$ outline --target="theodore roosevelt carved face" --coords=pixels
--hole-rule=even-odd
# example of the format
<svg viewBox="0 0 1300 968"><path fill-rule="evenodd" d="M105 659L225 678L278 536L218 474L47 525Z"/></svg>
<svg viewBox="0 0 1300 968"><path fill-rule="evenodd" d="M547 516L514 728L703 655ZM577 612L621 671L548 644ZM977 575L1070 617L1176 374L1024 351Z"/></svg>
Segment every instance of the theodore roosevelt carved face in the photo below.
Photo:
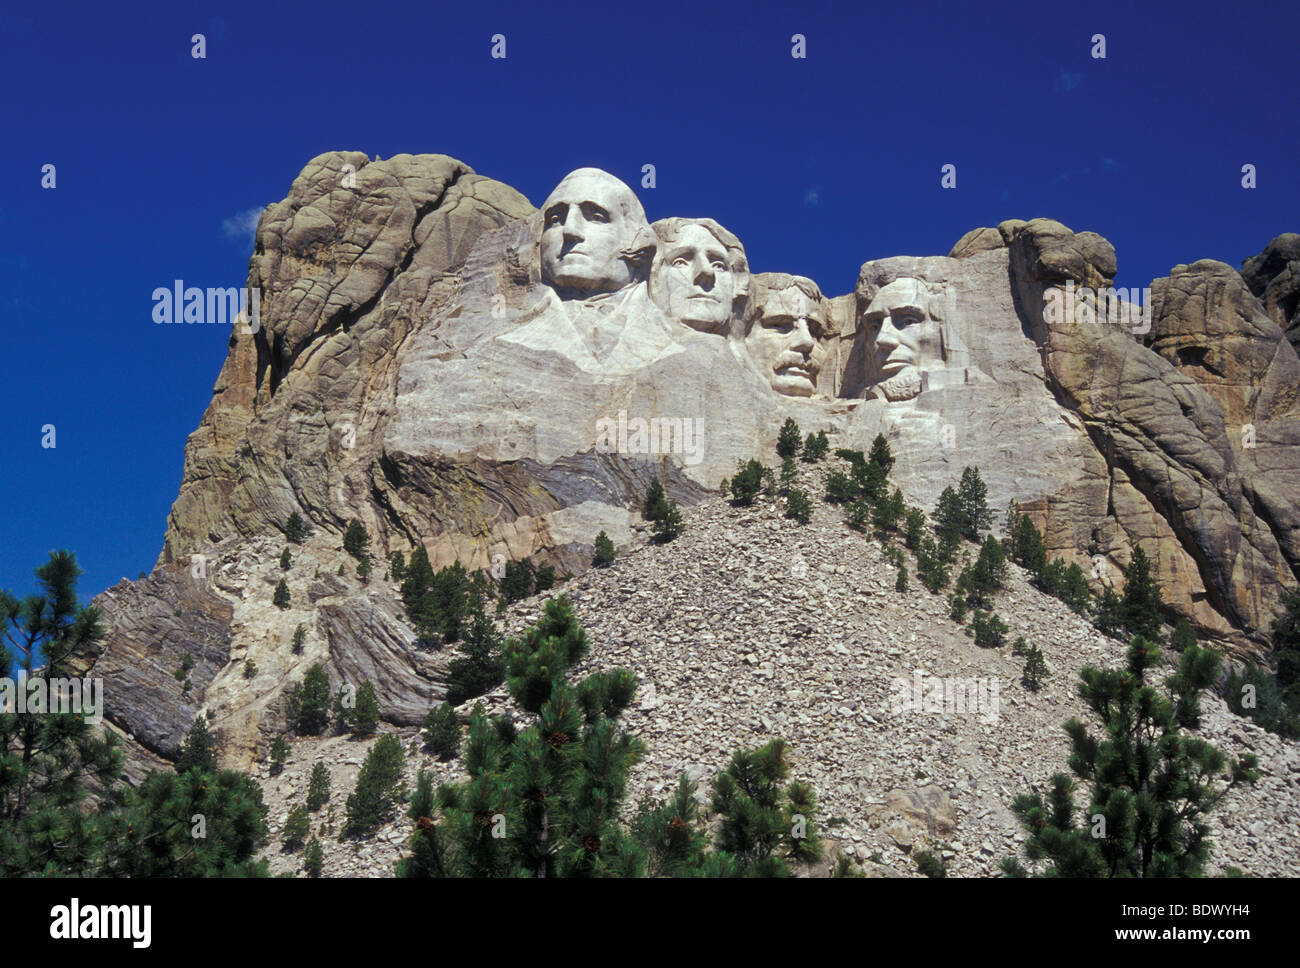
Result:
<svg viewBox="0 0 1300 968"><path fill-rule="evenodd" d="M828 307L817 285L808 278L774 273L754 277L752 288L752 307L747 315L746 350L761 373L767 376L773 389L782 394L793 396L812 396L816 391L816 384L824 356L821 341L827 330Z"/></svg>

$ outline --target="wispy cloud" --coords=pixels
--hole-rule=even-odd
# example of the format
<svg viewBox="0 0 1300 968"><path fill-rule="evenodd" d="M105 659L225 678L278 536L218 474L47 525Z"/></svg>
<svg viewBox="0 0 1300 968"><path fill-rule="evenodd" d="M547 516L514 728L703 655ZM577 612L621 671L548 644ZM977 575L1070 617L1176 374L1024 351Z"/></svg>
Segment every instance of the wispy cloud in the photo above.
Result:
<svg viewBox="0 0 1300 968"><path fill-rule="evenodd" d="M1063 69L1059 69L1058 74L1054 81L1053 86L1054 90L1064 93L1069 93L1080 87L1084 79L1084 75L1082 72L1076 73L1071 73L1067 72Z"/></svg>
<svg viewBox="0 0 1300 968"><path fill-rule="evenodd" d="M806 191L804 198L804 204L810 206L815 206L819 205L820 197L820 190L821 186L817 186Z"/></svg>
<svg viewBox="0 0 1300 968"><path fill-rule="evenodd" d="M253 240L259 217L264 210L265 206L258 206L243 211L223 220L222 227L224 235L228 238L251 244Z"/></svg>

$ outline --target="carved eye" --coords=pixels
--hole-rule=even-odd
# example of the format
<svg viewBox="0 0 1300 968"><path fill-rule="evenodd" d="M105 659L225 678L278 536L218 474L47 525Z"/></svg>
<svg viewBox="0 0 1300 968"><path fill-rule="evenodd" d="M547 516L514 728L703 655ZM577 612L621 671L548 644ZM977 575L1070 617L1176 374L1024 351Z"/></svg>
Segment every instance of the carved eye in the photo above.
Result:
<svg viewBox="0 0 1300 968"><path fill-rule="evenodd" d="M689 267L689 260L683 256L679 256L672 260L671 265L674 267Z"/></svg>
<svg viewBox="0 0 1300 968"><path fill-rule="evenodd" d="M906 313L895 319L895 326L902 327L918 324L921 322L921 318L916 314L912 313Z"/></svg>
<svg viewBox="0 0 1300 968"><path fill-rule="evenodd" d="M729 269L728 265L723 260L714 260L711 264L714 269L721 271L728 271Z"/></svg>
<svg viewBox="0 0 1300 968"><path fill-rule="evenodd" d="M608 212L596 205L584 206L583 214L588 222L599 222L604 223L610 221L610 217Z"/></svg>

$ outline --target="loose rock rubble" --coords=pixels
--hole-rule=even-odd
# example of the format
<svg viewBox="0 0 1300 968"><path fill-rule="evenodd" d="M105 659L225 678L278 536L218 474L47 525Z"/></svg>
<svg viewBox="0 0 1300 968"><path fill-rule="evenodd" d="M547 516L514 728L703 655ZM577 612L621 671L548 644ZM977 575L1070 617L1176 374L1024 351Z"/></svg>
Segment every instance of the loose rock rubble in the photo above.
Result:
<svg viewBox="0 0 1300 968"><path fill-rule="evenodd" d="M1023 661L1009 646L984 650L947 615L947 601L912 580L909 592L895 592L896 573L876 539L846 527L841 510L820 500L828 467L801 465L799 485L818 498L810 526L783 518L781 498L762 498L751 508L735 508L720 498L685 512L686 532L667 545L644 544L622 551L614 563L547 593L568 595L591 642L591 652L572 677L616 667L631 668L641 683L635 703L623 716L625 728L645 741L646 757L632 771L628 812L644 794L667 795L682 772L700 784L701 798L734 750L785 737L795 776L815 784L822 830L840 850L876 874L917 876L914 855L925 848L942 854L953 876L996 876L998 860L1017 851L1024 837L1008 806L1022 792L1047 789L1050 775L1066 769L1069 744L1061 724L1074 715L1097 726L1076 690L1081 667L1122 665L1125 645L1104 636L1060 602L1035 590L1014 564L995 608L1009 627L1008 644L1020 636L1042 648L1052 674L1035 693L1021 684ZM1205 696L1202 736L1233 755L1254 751L1262 763L1259 783L1230 793L1215 813L1211 874L1233 865L1256 877L1300 874L1300 748L1234 715L1216 695ZM343 803L371 741L298 738L284 775L264 781L276 837L291 804L302 800L313 761L323 759L333 770L335 835L343 816ZM328 876L388 876L411 828L404 816L361 843L322 837ZM913 688L918 672L973 684L974 707L952 695L942 711L900 710L903 690ZM416 729L399 730L408 749L407 784L413 786L417 768L432 769L440 782L462 776L458 761L440 764L419 748ZM516 603L504 615L506 631L516 636L536 620L543 596ZM502 686L480 699L489 712L517 712ZM302 855L276 855L275 870L293 870Z"/></svg>

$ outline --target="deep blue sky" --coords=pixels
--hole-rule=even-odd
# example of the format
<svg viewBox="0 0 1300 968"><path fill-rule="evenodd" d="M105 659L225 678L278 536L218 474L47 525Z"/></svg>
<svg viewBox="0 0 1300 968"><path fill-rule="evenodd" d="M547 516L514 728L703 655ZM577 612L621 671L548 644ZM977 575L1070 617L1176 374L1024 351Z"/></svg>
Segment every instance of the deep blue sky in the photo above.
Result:
<svg viewBox="0 0 1300 968"><path fill-rule="evenodd" d="M820 3L789 10L759 3L474 4L344 3L83 4L54 10L9 3L0 15L0 102L3 106L0 272L5 364L0 390L0 587L26 594L50 548L74 549L83 565L82 599L153 566L181 476L184 440L201 418L226 351L225 327L154 325L151 292L179 277L196 286L243 286L252 245L246 214L282 197L306 161L327 149L449 154L539 202L567 170L594 164L639 187L641 165L656 164L658 188L639 191L649 217L712 215L742 238L755 271L783 270L813 276L830 295L851 290L861 261L897 254L944 254L968 228L1043 215L1106 235L1118 249L1120 285L1145 285L1177 263L1210 257L1238 266L1280 232L1300 230L1295 46L1300 26L1295 4ZM941 191L939 167L957 165L957 190ZM1240 188L1242 164L1258 166L1258 189ZM1090 59L1091 35L1106 34L1107 60ZM492 34L507 35L507 59L489 58ZM207 35L207 59L191 58L191 34ZM789 56L794 32L807 36L807 59ZM43 164L57 165L57 188L40 188ZM57 448L41 449L42 425L56 425Z"/></svg>

